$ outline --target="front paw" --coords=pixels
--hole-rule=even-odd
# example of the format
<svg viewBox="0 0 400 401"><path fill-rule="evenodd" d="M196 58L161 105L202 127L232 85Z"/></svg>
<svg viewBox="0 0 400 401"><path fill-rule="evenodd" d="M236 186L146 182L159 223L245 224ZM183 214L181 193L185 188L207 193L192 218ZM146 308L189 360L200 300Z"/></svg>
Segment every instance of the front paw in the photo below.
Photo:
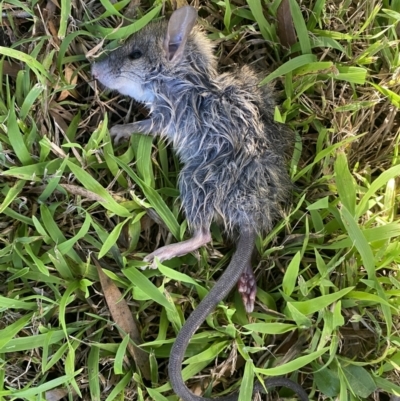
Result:
<svg viewBox="0 0 400 401"><path fill-rule="evenodd" d="M129 139L133 132L132 127L129 123L128 125L116 125L112 127L109 129L110 135L115 143L119 143L122 140L129 140Z"/></svg>

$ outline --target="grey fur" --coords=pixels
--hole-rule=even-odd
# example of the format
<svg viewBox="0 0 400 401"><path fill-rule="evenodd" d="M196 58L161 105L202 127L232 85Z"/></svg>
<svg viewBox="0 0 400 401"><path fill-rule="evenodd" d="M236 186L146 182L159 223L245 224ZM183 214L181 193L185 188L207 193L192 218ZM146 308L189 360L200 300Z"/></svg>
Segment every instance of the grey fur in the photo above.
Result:
<svg viewBox="0 0 400 401"><path fill-rule="evenodd" d="M93 69L101 82L110 88L132 96L127 89L133 81L142 83L144 96L137 98L149 106L151 119L151 129L143 130L140 125L130 127L122 136L128 137L134 129L146 133L157 133L169 139L183 164L179 179L180 196L183 208L192 231L202 228L208 228L213 220L223 224L227 233L232 234L235 230L253 228L259 233L269 229L281 212L281 205L288 200L291 186L286 164L286 157L294 143L293 133L284 126L274 121L273 115L274 105L273 96L268 86L258 87L260 78L247 66L232 73L218 74L211 44L197 27L190 33L182 61L175 65L168 62L163 53L163 42L168 24L164 21L150 24L130 38L123 46L112 53L104 60L94 64ZM146 50L141 60L129 60L128 55L135 48ZM121 81L120 85L113 85L116 76ZM117 138L121 128L114 131Z"/></svg>

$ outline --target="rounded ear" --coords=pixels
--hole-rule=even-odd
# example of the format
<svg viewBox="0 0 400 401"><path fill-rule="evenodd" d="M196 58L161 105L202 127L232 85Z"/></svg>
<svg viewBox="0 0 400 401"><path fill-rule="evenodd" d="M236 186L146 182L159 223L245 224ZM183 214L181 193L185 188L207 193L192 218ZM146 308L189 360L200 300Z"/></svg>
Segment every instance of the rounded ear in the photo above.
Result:
<svg viewBox="0 0 400 401"><path fill-rule="evenodd" d="M197 12L195 8L191 6L184 6L173 12L169 21L166 36L163 44L165 53L168 60L175 64L181 60L185 47L187 39L196 22L197 16Z"/></svg>

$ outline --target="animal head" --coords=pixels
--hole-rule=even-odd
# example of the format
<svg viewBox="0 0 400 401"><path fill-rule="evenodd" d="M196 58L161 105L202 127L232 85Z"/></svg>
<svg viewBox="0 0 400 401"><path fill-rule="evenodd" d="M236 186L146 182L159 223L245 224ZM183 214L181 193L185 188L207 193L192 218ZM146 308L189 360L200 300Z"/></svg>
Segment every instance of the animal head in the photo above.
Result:
<svg viewBox="0 0 400 401"><path fill-rule="evenodd" d="M213 74L215 67L215 60L212 50L212 44L196 26L197 12L192 6L186 6L175 10L169 21L160 21L151 23L138 32L134 34L120 47L103 60L96 62L92 65L92 75L108 88L129 96L140 102L151 104L157 95L158 90L156 82L172 80L178 76L182 76L199 73L208 75Z"/></svg>

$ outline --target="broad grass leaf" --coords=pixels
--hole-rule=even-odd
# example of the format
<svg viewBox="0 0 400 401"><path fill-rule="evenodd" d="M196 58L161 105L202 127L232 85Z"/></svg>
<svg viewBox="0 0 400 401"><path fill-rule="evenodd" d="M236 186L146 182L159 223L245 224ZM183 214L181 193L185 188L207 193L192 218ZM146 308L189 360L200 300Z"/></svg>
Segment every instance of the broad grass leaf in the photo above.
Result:
<svg viewBox="0 0 400 401"><path fill-rule="evenodd" d="M58 34L58 38L60 39L64 39L67 29L67 28L71 13L71 0L60 0L61 5L60 9L61 11L59 27Z"/></svg>
<svg viewBox="0 0 400 401"><path fill-rule="evenodd" d="M317 268L321 276L321 278L324 278L326 275L328 271L326 264L324 260L321 256L317 249L314 249L315 259Z"/></svg>
<svg viewBox="0 0 400 401"><path fill-rule="evenodd" d="M333 67L334 64L331 62L314 62L305 65L302 67L295 70L294 73L297 76L316 73L317 72L325 72Z"/></svg>
<svg viewBox="0 0 400 401"><path fill-rule="evenodd" d="M109 235L106 240L103 244L99 252L98 257L100 259L106 255L111 248L111 247L115 245L120 236L123 226L134 216L130 216L132 217L126 219L115 226L112 231Z"/></svg>
<svg viewBox="0 0 400 401"><path fill-rule="evenodd" d="M152 400L157 401L169 401L169 398L168 398L164 396L156 389L154 389L147 387L146 389L150 396Z"/></svg>
<svg viewBox="0 0 400 401"><path fill-rule="evenodd" d="M320 37L312 37L310 38L312 45L313 48L317 47L326 48L330 48L335 49L345 54L348 54L348 50L343 47L339 42L334 39L328 37L324 37L318 36Z"/></svg>
<svg viewBox="0 0 400 401"><path fill-rule="evenodd" d="M3 213L6 208L11 204L25 186L25 180L17 180L13 186L9 188L0 206L0 213Z"/></svg>
<svg viewBox="0 0 400 401"><path fill-rule="evenodd" d="M61 165L63 160L58 158L53 160L49 162L38 163L27 166L18 167L14 167L4 171L2 171L0 175L13 177L30 181L41 182L44 174L54 174Z"/></svg>
<svg viewBox="0 0 400 401"><path fill-rule="evenodd" d="M117 203L109 193L108 191L101 186L97 180L85 171L80 167L69 161L67 163L71 171L75 176L87 190L91 191L97 195L104 199L104 201L100 203L107 209L113 213L119 216L124 217L130 217L131 213L125 208Z"/></svg>
<svg viewBox="0 0 400 401"><path fill-rule="evenodd" d="M57 187L60 189L59 184L64 175L64 171L67 165L67 158L65 158L62 162L62 163L57 172L58 173L52 176L52 177L48 179L47 184L42 192L39 197L39 203L45 203L49 197L53 194Z"/></svg>
<svg viewBox="0 0 400 401"><path fill-rule="evenodd" d="M33 350L37 348L42 348L46 344L55 344L64 339L65 339L65 334L63 330L50 330L51 334L51 338L49 340L48 332L45 334L38 334L34 336L24 337L20 337L12 339L2 348L0 348L0 353L17 352L24 351ZM67 328L67 335L73 334L77 332L79 328L76 327L72 328ZM2 301L0 296L0 302Z"/></svg>
<svg viewBox="0 0 400 401"><path fill-rule="evenodd" d="M14 102L11 102L10 109L8 114L7 123L7 128L8 138L13 149L17 157L23 166L34 164L33 160L29 151L25 143L25 138L22 134L18 125L17 118L15 113Z"/></svg>
<svg viewBox="0 0 400 401"><path fill-rule="evenodd" d="M178 332L181 330L182 326L180 315L174 303L174 299L172 297L169 292L165 291L164 295L167 300L171 306L169 309L165 309L168 320L170 321L175 331Z"/></svg>
<svg viewBox="0 0 400 401"><path fill-rule="evenodd" d="M68 284L60 300L59 301L59 321L62 328L67 338L67 322L65 318L66 313L66 309L69 304L75 300L75 296L74 292L79 288L79 282L77 281L73 281Z"/></svg>
<svg viewBox="0 0 400 401"><path fill-rule="evenodd" d="M400 236L400 223L395 222L384 225L362 230L363 236L364 234L366 241L372 243L379 242ZM354 245L352 240L349 236L347 239L339 240L331 244L325 244L320 246L315 244L315 247L326 249L337 249L350 248Z"/></svg>
<svg viewBox="0 0 400 401"><path fill-rule="evenodd" d="M123 270L124 275L126 276L133 285L139 287L148 297L148 299L152 299L156 302L162 306L167 309L171 309L171 306L164 296L156 286L142 273L138 269L134 268L128 268Z"/></svg>
<svg viewBox="0 0 400 401"><path fill-rule="evenodd" d="M287 307L289 314L290 317L295 321L297 326L303 328L310 328L312 325L312 321L306 316L302 313L294 306L289 302L288 301Z"/></svg>
<svg viewBox="0 0 400 401"><path fill-rule="evenodd" d="M34 72L38 79L42 84L47 86L46 81L47 79L51 84L54 81L52 77L42 64L32 56L17 50L11 48L5 47L0 46L0 54L19 60L27 64L28 67Z"/></svg>
<svg viewBox="0 0 400 401"><path fill-rule="evenodd" d="M345 105L335 107L334 111L337 113L342 112L356 112L364 109L365 110L371 109L371 108L376 106L379 102L378 100L368 101L359 101L355 100L350 103L346 103Z"/></svg>
<svg viewBox="0 0 400 401"><path fill-rule="evenodd" d="M208 361L212 361L217 359L220 352L221 352L228 347L231 343L231 341L217 341L207 347L207 349L200 353L184 360L183 364L187 365L187 364L203 362Z"/></svg>
<svg viewBox="0 0 400 401"><path fill-rule="evenodd" d="M315 367L314 378L318 389L326 396L330 397L334 397L338 395L340 391L340 381L337 373L329 368L325 368L319 371L316 365Z"/></svg>
<svg viewBox="0 0 400 401"><path fill-rule="evenodd" d="M30 269L29 267L25 267L21 269L18 269L18 271L7 278L5 282L8 283L8 282L12 282L29 274L30 273ZM7 249L7 251L11 249L11 245L5 249ZM35 280L38 281L42 281L40 280ZM12 271L10 268L10 272Z"/></svg>
<svg viewBox="0 0 400 401"><path fill-rule="evenodd" d="M400 395L400 386L396 384L389 380L382 377L374 376L374 379L375 383L378 387L384 391L394 395Z"/></svg>
<svg viewBox="0 0 400 401"><path fill-rule="evenodd" d="M22 213L18 213L12 209L8 207L3 211L3 214L9 217L13 220L26 224L30 226L33 226L33 222L31 218L28 217L23 215ZM0 175L1 177L1 173Z"/></svg>
<svg viewBox="0 0 400 401"><path fill-rule="evenodd" d="M137 135L138 139L136 154L136 165L138 173L140 177L145 183L148 187L154 188L155 183L152 165L151 160L151 155L152 149L153 137L149 135Z"/></svg>
<svg viewBox="0 0 400 401"><path fill-rule="evenodd" d="M338 143L336 143L325 148L318 152L315 157L312 163L308 163L306 167L305 167L301 170L293 177L293 181L295 182L310 171L316 164L325 158L337 149L356 140L360 138L360 134L359 136L350 137ZM307 56L302 56L305 57L309 57Z"/></svg>
<svg viewBox="0 0 400 401"><path fill-rule="evenodd" d="M285 294L289 296L291 295L295 287L298 276L301 257L301 253L299 250L292 259L289 264L286 270L285 274L283 278L282 287Z"/></svg>
<svg viewBox="0 0 400 401"><path fill-rule="evenodd" d="M159 382L159 370L160 370L156 355L155 355L154 351L151 351L149 357L150 367L151 381L154 385L155 384Z"/></svg>
<svg viewBox="0 0 400 401"><path fill-rule="evenodd" d="M170 268L164 265L157 260L156 259L156 263L157 267L164 276L172 279L179 282L182 282L194 285L201 299L205 297L206 296L208 292L203 286L199 285L197 281L193 279L189 276L176 270Z"/></svg>
<svg viewBox="0 0 400 401"><path fill-rule="evenodd" d="M361 256L366 270L368 274L368 278L373 281L376 277L375 272L375 261L374 255L363 233L354 218L349 211L344 205L340 211L341 216L342 220L350 238L355 246L359 252Z"/></svg>
<svg viewBox="0 0 400 401"><path fill-rule="evenodd" d="M270 41L275 42L275 31L274 29L264 16L261 0L247 0L247 4L248 4L253 15L255 19L258 24L260 31L263 37L266 41Z"/></svg>
<svg viewBox="0 0 400 401"><path fill-rule="evenodd" d="M287 374L299 370L310 363L316 360L321 356L326 353L330 348L326 347L320 350L315 351L307 355L299 357L280 366L275 367L266 369L254 368L258 373L269 376L278 376Z"/></svg>
<svg viewBox="0 0 400 401"><path fill-rule="evenodd" d="M352 291L354 287L348 287L334 293L314 298L306 301L294 302L290 302L290 304L303 314L306 315L312 314L321 310L342 298Z"/></svg>
<svg viewBox="0 0 400 401"><path fill-rule="evenodd" d="M28 313L28 314L22 317L13 323L8 325L4 329L0 330L0 349L1 349L5 348L8 342L15 336L25 327L32 317L32 313Z"/></svg>
<svg viewBox="0 0 400 401"><path fill-rule="evenodd" d="M87 234L89 230L92 220L92 219L89 213L85 213L85 219L81 227L77 233L76 234L76 235L60 244L58 246L59 251L63 254L67 254L73 247L76 243L79 240L85 237Z"/></svg>
<svg viewBox="0 0 400 401"><path fill-rule="evenodd" d="M366 80L367 75L367 71L365 68L348 66L344 66L336 65L337 73L330 74L333 79L338 80L346 81L353 84L364 85Z"/></svg>
<svg viewBox="0 0 400 401"><path fill-rule="evenodd" d="M373 26L375 22L375 20L378 14L381 10L381 5L376 4L372 10L369 10L367 17L364 22L362 26L358 29L357 34L357 35L361 35L367 28L368 27L372 25Z"/></svg>
<svg viewBox="0 0 400 401"><path fill-rule="evenodd" d="M34 270L38 269L41 273L47 276L49 276L49 272L47 268L40 258L37 257L34 253L30 245L31 244L25 244L24 247L26 251L27 254L31 257L33 262L33 266L31 266L33 269Z"/></svg>
<svg viewBox="0 0 400 401"><path fill-rule="evenodd" d="M310 210L314 210L327 209L329 206L329 197L323 197L317 201L307 206L307 210L312 211Z"/></svg>
<svg viewBox="0 0 400 401"><path fill-rule="evenodd" d="M53 251L54 252L49 252L47 256L54 266L61 277L66 280L70 280L74 279L74 274L72 270L66 260L63 254L59 251L57 247L55 247Z"/></svg>
<svg viewBox="0 0 400 401"><path fill-rule="evenodd" d="M392 167L380 174L380 176L374 180L367 191L362 198L358 205L356 209L356 217L360 217L366 211L368 206L368 202L372 196L374 196L380 188L387 184L390 179L397 179L400 175L400 165Z"/></svg>
<svg viewBox="0 0 400 401"><path fill-rule="evenodd" d="M158 15L162 7L162 4L159 4L156 6L141 18L137 20L133 23L126 26L119 27L118 29L112 28L105 28L98 24L92 24L85 25L87 29L94 34L99 32L102 37L107 37L108 40L119 39L126 38L144 27Z"/></svg>
<svg viewBox="0 0 400 401"><path fill-rule="evenodd" d="M21 107L19 114L20 119L23 120L27 117L30 110L32 110L33 104L34 104L36 100L44 90L46 87L45 85L38 83L36 83L29 92L24 101Z"/></svg>
<svg viewBox="0 0 400 401"><path fill-rule="evenodd" d="M50 331L49 331L44 342L42 349L42 374L45 374L46 370L50 368L52 366L48 367L49 361L49 352L51 352L52 348L50 342L52 334ZM52 355L52 359L54 359L54 355Z"/></svg>
<svg viewBox="0 0 400 401"><path fill-rule="evenodd" d="M103 140L102 148L103 146L103 156L107 166L112 176L116 178L118 182L123 188L127 188L128 184L123 174L120 174L119 167L115 160L109 155L114 155L114 150L108 129L108 117L105 113L104 119L95 131L94 131L85 147L85 152L88 154L97 150Z"/></svg>
<svg viewBox="0 0 400 401"><path fill-rule="evenodd" d="M394 218L396 213L396 205L397 189L396 178L392 178L387 181L386 188L384 198L384 213L387 217L388 222L389 221L393 221Z"/></svg>
<svg viewBox="0 0 400 401"><path fill-rule="evenodd" d="M100 362L100 349L97 347L90 347L89 354L87 360L88 384L89 384L90 398L93 401L100 401L101 399L100 381L99 378L100 372L99 368ZM92 340L97 342L101 340L103 334L103 330L98 330L93 337Z"/></svg>
<svg viewBox="0 0 400 401"><path fill-rule="evenodd" d="M39 305L35 302L26 302L22 300L19 300L8 297L4 297L0 295L0 304L2 309L11 309L32 310L37 310Z"/></svg>
<svg viewBox="0 0 400 401"><path fill-rule="evenodd" d="M303 17L300 7L297 0L289 0L290 8L293 20L297 35L301 48L302 54L311 54L311 45L306 24Z"/></svg>
<svg viewBox="0 0 400 401"><path fill-rule="evenodd" d="M385 299L383 299L377 295L369 293L365 291L353 291L348 294L348 298L375 304L385 305L388 307L394 307Z"/></svg>
<svg viewBox="0 0 400 401"><path fill-rule="evenodd" d="M349 386L352 391L356 395L363 398L366 398L376 390L377 386L369 373L363 367L354 365L349 365L347 366L342 366L342 369Z"/></svg>
<svg viewBox="0 0 400 401"><path fill-rule="evenodd" d="M387 302L387 298L385 293L380 284L377 280L375 272L375 258L370 246L357 223L344 205L340 211L343 222L350 238L359 252L368 275L368 279L376 283L376 290L379 296L382 300ZM392 317L390 307L383 303L381 303L382 310L384 315L387 329L387 336L391 332L392 322Z"/></svg>
<svg viewBox="0 0 400 401"><path fill-rule="evenodd" d="M113 15L117 16L121 18L124 18L124 16L119 13L117 4L113 4L110 0L100 0L100 1L102 5L105 8L106 12L102 15L105 16L113 16Z"/></svg>
<svg viewBox="0 0 400 401"><path fill-rule="evenodd" d="M125 390L132 379L133 373L132 371L128 371L123 377L122 379L118 380L115 384L115 386L108 395L105 401L113 401L117 399L118 395L123 395Z"/></svg>
<svg viewBox="0 0 400 401"><path fill-rule="evenodd" d="M55 379L43 382L44 383L34 387L29 387L26 389L12 391L11 393L15 400L17 398L22 398L29 399L35 397L39 397L37 399L43 400L41 394L45 392L55 388L69 385L74 378L69 375L65 375ZM76 377L83 369L79 369L73 373Z"/></svg>
<svg viewBox="0 0 400 401"><path fill-rule="evenodd" d="M230 32L231 18L232 13L230 0L225 0L225 6L224 21L224 25L227 31Z"/></svg>
<svg viewBox="0 0 400 401"><path fill-rule="evenodd" d="M243 326L245 329L257 332L257 333L270 334L276 335L278 334L282 334L287 332L292 331L297 329L297 326L292 324L280 323L250 323L252 324L247 324Z"/></svg>
<svg viewBox="0 0 400 401"><path fill-rule="evenodd" d="M316 56L309 54L305 54L307 55L302 55L294 58L288 61L276 69L273 73L269 74L266 78L261 81L260 85L266 84L279 77L287 74L310 63L313 63L317 61Z"/></svg>
<svg viewBox="0 0 400 401"><path fill-rule="evenodd" d="M40 207L40 215L42 219L42 223L49 236L53 242L57 244L65 242L66 240L65 236L56 223L52 214L47 205L43 204Z"/></svg>
<svg viewBox="0 0 400 401"><path fill-rule="evenodd" d="M251 360L246 360L246 362L243 376L242 381L240 387L238 401L247 401L252 399L252 396L254 384L254 365L252 360L250 359Z"/></svg>
<svg viewBox="0 0 400 401"><path fill-rule="evenodd" d="M339 300L334 307L332 323L333 328L338 328L345 325L345 322L344 318L341 313L341 308L342 304L340 300Z"/></svg>
<svg viewBox="0 0 400 401"><path fill-rule="evenodd" d="M336 159L334 164L335 176L339 198L340 200L350 212L353 216L355 215L356 197L356 192L355 183L353 178L349 170L348 166L347 157L343 151L339 151Z"/></svg>
<svg viewBox="0 0 400 401"><path fill-rule="evenodd" d="M40 207L40 213L42 218L42 222L51 239L54 243L54 249L43 256L42 259L44 263L47 259L43 259L43 257L47 257L51 260L56 268L62 276L63 278L70 279L74 277L74 275L71 269L65 259L65 255L71 258L75 263L80 264L81 260L76 251L68 246L69 245L65 246L68 250L67 254L61 252L56 244L62 244L67 241L59 227L54 220L52 213L46 205L42 204ZM87 227L85 225L85 230Z"/></svg>
<svg viewBox="0 0 400 401"><path fill-rule="evenodd" d="M93 35L87 31L82 30L78 30L70 33L66 36L64 38L59 45L59 50L57 53L57 59L56 63L58 71L62 71L62 66L67 63L68 63L68 57L65 57L65 53L66 53L71 43L79 36L85 36L91 38L95 35Z"/></svg>

